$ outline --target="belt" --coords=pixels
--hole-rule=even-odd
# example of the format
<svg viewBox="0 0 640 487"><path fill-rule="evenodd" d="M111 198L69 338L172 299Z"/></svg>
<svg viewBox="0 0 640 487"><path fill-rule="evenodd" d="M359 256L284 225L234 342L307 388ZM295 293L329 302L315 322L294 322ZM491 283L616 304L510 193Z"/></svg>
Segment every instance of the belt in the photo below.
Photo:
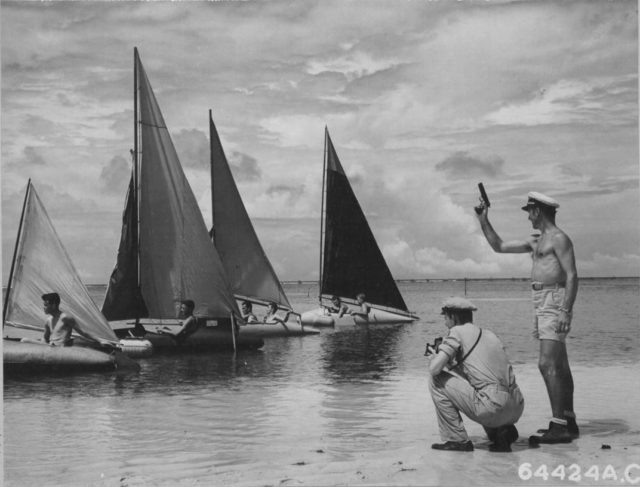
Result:
<svg viewBox="0 0 640 487"><path fill-rule="evenodd" d="M531 285L532 290L536 290L537 291L545 289L553 289L555 290L560 289L565 287L565 285L556 283L557 284L545 284L541 282L532 282Z"/></svg>

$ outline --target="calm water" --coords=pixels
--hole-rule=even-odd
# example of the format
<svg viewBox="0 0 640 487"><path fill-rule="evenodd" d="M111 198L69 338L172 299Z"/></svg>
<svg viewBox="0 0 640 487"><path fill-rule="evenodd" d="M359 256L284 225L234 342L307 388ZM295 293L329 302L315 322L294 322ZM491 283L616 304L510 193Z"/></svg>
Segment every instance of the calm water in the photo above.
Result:
<svg viewBox="0 0 640 487"><path fill-rule="evenodd" d="M153 357L141 361L141 372L132 375L100 374L4 380L4 472L6 485L84 485L108 479L124 482L147 482L205 478L264 462L293 463L318 454L330 459L350 460L361 452L398 448L424 440L424 428L433 428L434 418L424 416L425 404L430 400L426 386L424 344L446 331L439 315L440 303L447 296L464 294L464 281L400 283L401 291L410 309L422 318L416 324L323 330L319 336L269 339L261 351L251 353ZM640 292L638 279L582 280L569 345L571 363L588 365L637 364L640 360ZM527 281L493 280L467 282L467 294L479 307L474 321L500 334L514 363L536 365L538 344L530 338L531 308ZM316 306L316 287L302 284L286 286L287 295L298 312ZM90 291L100 305L105 287L92 285Z"/></svg>

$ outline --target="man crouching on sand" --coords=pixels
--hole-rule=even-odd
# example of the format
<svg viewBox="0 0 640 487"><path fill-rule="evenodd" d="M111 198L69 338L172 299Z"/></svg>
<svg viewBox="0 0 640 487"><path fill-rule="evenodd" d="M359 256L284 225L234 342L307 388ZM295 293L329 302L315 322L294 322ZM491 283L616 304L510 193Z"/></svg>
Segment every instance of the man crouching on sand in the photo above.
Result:
<svg viewBox="0 0 640 487"><path fill-rule="evenodd" d="M510 452L512 443L518 438L518 431L514 425L521 417L524 407L524 399L516 383L512 368L499 338L491 330L481 329L473 323L473 311L477 309L471 302L463 298L457 297L446 300L443 304L441 313L449 333L435 349L428 345L426 355L433 355L429 367L431 376L430 389L438 420L441 438L445 443L431 445L433 449L455 451L473 451L474 447L463 425L460 411L472 420L482 424L491 442L489 449L494 452Z"/></svg>

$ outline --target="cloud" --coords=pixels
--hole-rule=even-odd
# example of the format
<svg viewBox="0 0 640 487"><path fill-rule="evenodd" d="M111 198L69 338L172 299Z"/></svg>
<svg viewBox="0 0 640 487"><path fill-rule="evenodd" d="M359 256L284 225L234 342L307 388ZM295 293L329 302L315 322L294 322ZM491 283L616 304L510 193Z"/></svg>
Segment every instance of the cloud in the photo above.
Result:
<svg viewBox="0 0 640 487"><path fill-rule="evenodd" d="M25 158L20 162L29 165L44 166L46 164L45 160L39 152L39 150L31 146L28 146L24 148L23 154Z"/></svg>
<svg viewBox="0 0 640 487"><path fill-rule="evenodd" d="M550 124L590 123L604 117L612 123L621 124L631 123L628 110L621 110L624 105L637 104L637 98L629 97L628 94L637 94L637 77L632 75L626 75L619 78L592 78L588 81L577 79L562 79L531 94L530 100L513 103L502 107L484 117L486 121L500 125L527 125ZM636 86L631 86L629 82L635 81Z"/></svg>
<svg viewBox="0 0 640 487"><path fill-rule="evenodd" d="M577 259L577 267L582 275L601 275L602 269L607 269L608 276L636 276L640 275L640 255L636 254L624 254L617 256L597 252L592 255L590 259Z"/></svg>
<svg viewBox="0 0 640 487"><path fill-rule="evenodd" d="M58 129L56 124L50 120L46 118L39 116L28 114L30 115L25 116L22 123L22 128L25 132L37 134L48 133L54 132Z"/></svg>
<svg viewBox="0 0 640 487"><path fill-rule="evenodd" d="M457 151L439 163L435 165L436 170L445 172L449 178L470 178L478 176L485 176L494 178L502 174L502 169L504 165L504 160L498 156L492 156L484 158L471 156L467 151Z"/></svg>
<svg viewBox="0 0 640 487"><path fill-rule="evenodd" d="M200 130L194 129L184 129L172 135L173 142L181 162L184 167L195 168L209 168L210 160L210 149L209 140L206 134Z"/></svg>
<svg viewBox="0 0 640 487"><path fill-rule="evenodd" d="M99 180L103 191L115 194L122 194L123 188L125 188L131 176L131 164L123 156L114 156L102 170L99 177Z"/></svg>
<svg viewBox="0 0 640 487"><path fill-rule="evenodd" d="M378 72L386 70L395 66L396 62L393 60L374 57L371 52L356 50L350 50L344 54L336 57L324 59L313 59L307 62L307 72L314 75L335 72L343 74L348 81L352 81L356 79L371 75Z"/></svg>
<svg viewBox="0 0 640 487"><path fill-rule="evenodd" d="M492 252L486 252L477 256L464 255L457 258L450 255L447 249L430 246L415 250L406 242L399 240L384 246L383 251L387 258L388 262L393 264L399 274L404 277L414 278L427 276L431 278L453 278L497 276L504 277L524 277L530 272L530 260L521 255L499 255Z"/></svg>
<svg viewBox="0 0 640 487"><path fill-rule="evenodd" d="M287 185L279 184L270 186L266 191L266 195L271 196L277 198L285 198L288 203L294 204L300 197L304 191L304 186L289 186Z"/></svg>
<svg viewBox="0 0 640 487"><path fill-rule="evenodd" d="M261 172L256 159L246 154L236 151L232 151L229 156L228 161L232 169L233 176L236 181L255 181L261 178Z"/></svg>
<svg viewBox="0 0 640 487"><path fill-rule="evenodd" d="M581 256L596 274L609 274L608 260L589 257L605 248L612 258L631 259L638 249L638 80L637 5L633 2L398 2L386 1L370 3L311 0L293 5L286 2L10 2L2 5L2 230L13 234L13 197L30 176L66 191L74 201L55 196L77 220L78 251L87 253L85 228L91 228L92 255L86 258L87 267L111 267L120 229L120 218L129 170L124 170L133 144L132 47L137 45L192 188L205 209L210 206L206 107L213 107L224 129L220 136L251 219L272 218L263 245L278 252L275 264L284 278L293 279L316 272L308 237L317 238L322 185L323 129L328 126L350 181L396 277L428 273L486 272L492 275L521 275L529 263L526 257L495 256L482 237L472 209L478 198L474 177L485 182L492 200L492 219L505 238L528 236L531 228L519 208L528 191L536 189L562 199L561 219ZM106 211L105 238L95 238L95 211ZM299 232L300 219L307 219L309 236ZM91 209L79 215L77 205Z"/></svg>

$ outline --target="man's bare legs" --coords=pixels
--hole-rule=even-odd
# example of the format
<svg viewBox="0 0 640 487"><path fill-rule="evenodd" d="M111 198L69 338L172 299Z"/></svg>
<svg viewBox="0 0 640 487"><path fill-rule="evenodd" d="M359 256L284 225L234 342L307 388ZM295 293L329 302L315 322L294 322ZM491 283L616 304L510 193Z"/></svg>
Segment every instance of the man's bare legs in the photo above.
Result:
<svg viewBox="0 0 640 487"><path fill-rule="evenodd" d="M548 429L538 430L544 434L540 437L530 437L529 441L536 443L559 443L570 442L572 438L577 438L579 434L573 410L573 400L574 384L568 361L566 346L563 342L546 339L541 339L540 344L539 369L544 379L551 405L553 419Z"/></svg>
<svg viewBox="0 0 640 487"><path fill-rule="evenodd" d="M553 418L564 419L566 411L573 412L573 398L574 386L565 344L559 341L543 339L540 344L539 369L545 382L551 405Z"/></svg>

